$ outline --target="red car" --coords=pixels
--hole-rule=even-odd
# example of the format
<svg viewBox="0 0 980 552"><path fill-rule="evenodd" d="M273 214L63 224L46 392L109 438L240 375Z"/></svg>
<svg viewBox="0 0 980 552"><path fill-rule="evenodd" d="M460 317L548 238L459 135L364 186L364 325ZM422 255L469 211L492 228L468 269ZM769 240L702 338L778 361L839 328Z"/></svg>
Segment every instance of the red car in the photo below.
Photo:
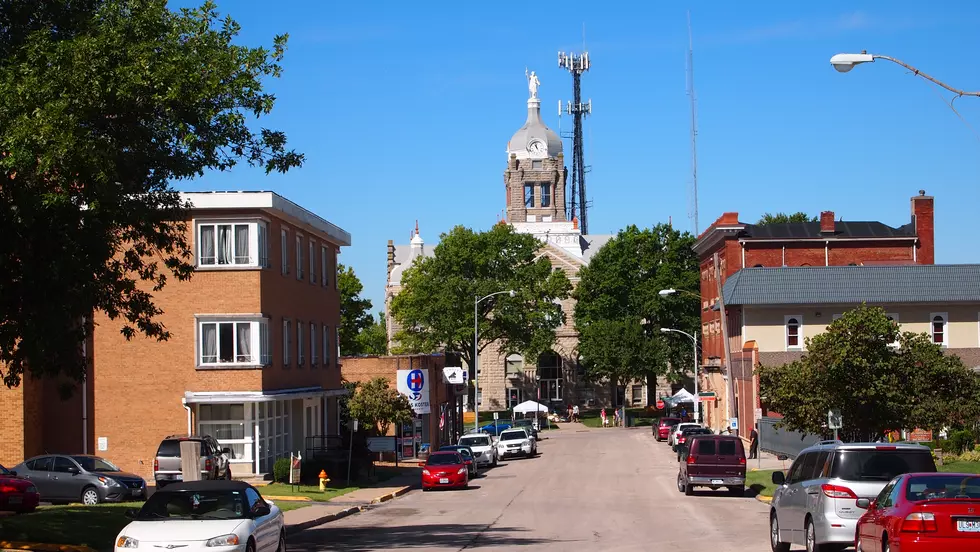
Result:
<svg viewBox="0 0 980 552"><path fill-rule="evenodd" d="M39 493L31 481L19 478L14 473L0 465L0 511L11 511L21 513L33 513L39 504Z"/></svg>
<svg viewBox="0 0 980 552"><path fill-rule="evenodd" d="M436 488L467 488L469 483L468 468L463 458L458 452L450 451L439 451L431 454L425 463L421 464L423 468L422 473L422 487L424 491Z"/></svg>
<svg viewBox="0 0 980 552"><path fill-rule="evenodd" d="M658 442L666 440L670 432L682 419L675 417L663 417L659 419L659 423L655 426L654 431L655 437Z"/></svg>
<svg viewBox="0 0 980 552"><path fill-rule="evenodd" d="M980 475L951 473L911 473L898 476L888 483L874 500L858 499L855 505L867 510L858 521L855 538L857 552L963 552L980 550Z"/></svg>

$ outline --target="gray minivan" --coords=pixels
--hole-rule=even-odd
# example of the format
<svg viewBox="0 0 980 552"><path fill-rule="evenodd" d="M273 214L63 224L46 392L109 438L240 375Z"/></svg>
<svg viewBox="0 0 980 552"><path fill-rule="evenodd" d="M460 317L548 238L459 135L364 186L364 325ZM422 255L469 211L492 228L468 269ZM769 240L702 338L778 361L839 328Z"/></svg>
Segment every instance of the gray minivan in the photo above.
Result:
<svg viewBox="0 0 980 552"><path fill-rule="evenodd" d="M774 493L770 511L770 542L773 552L787 552L791 544L805 545L808 552L840 550L854 543L857 521L866 512L855 504L859 498L875 498L884 486L897 475L913 472L937 472L929 447L906 443L843 443L839 441L825 441L801 451L785 475L782 471L773 472L772 481L778 486Z"/></svg>

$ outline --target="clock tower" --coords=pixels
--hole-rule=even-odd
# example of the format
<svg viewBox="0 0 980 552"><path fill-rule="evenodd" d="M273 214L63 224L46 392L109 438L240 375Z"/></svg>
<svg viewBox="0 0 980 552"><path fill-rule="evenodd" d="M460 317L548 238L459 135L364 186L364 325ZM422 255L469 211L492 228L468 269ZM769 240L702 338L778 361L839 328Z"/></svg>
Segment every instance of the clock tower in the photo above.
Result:
<svg viewBox="0 0 980 552"><path fill-rule="evenodd" d="M506 218L508 223L546 223L567 222L565 203L565 182L567 174L562 151L562 142L558 135L543 123L540 112L540 101L535 87L527 104L527 121L513 136L507 146L508 161L504 176L506 199Z"/></svg>

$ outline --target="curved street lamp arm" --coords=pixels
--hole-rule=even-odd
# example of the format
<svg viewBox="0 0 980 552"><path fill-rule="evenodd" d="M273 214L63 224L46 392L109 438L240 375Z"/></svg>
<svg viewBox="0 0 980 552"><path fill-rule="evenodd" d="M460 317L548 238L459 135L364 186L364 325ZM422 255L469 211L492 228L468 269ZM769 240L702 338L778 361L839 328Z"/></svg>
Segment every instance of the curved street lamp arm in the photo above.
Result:
<svg viewBox="0 0 980 552"><path fill-rule="evenodd" d="M872 58L877 59L884 59L897 64L911 71L914 75L922 77L960 96L967 96L980 97L980 91L966 91L955 88L933 77L902 61L889 56L872 54Z"/></svg>

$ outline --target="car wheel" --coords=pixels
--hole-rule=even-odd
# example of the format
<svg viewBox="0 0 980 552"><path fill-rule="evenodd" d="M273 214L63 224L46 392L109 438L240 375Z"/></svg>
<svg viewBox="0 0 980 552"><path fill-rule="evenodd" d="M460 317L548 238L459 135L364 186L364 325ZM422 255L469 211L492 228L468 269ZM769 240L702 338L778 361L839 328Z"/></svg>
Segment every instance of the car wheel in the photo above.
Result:
<svg viewBox="0 0 980 552"><path fill-rule="evenodd" d="M492 467L496 468L498 464L498 457L494 455L492 463Z"/></svg>
<svg viewBox="0 0 980 552"><path fill-rule="evenodd" d="M778 521L775 511L772 511L770 515L770 543L772 552L788 552L790 547L790 543L780 541Z"/></svg>
<svg viewBox="0 0 980 552"><path fill-rule="evenodd" d="M232 480L233 476L232 477L232 472L230 468L230 466L229 465L226 469L224 480Z"/></svg>
<svg viewBox="0 0 980 552"><path fill-rule="evenodd" d="M817 543L815 533L815 527L811 519L808 517L805 522L805 546L807 552L821 552L827 549Z"/></svg>
<svg viewBox="0 0 980 552"><path fill-rule="evenodd" d="M280 534L278 546L276 552L286 552L286 547L285 532L283 529Z"/></svg>
<svg viewBox="0 0 980 552"><path fill-rule="evenodd" d="M677 491L683 493L684 491L684 486L680 477L679 475L676 481Z"/></svg>
<svg viewBox="0 0 980 552"><path fill-rule="evenodd" d="M745 492L744 486L735 486L729 487L729 491L731 495L739 497L744 496Z"/></svg>
<svg viewBox="0 0 980 552"><path fill-rule="evenodd" d="M36 511L36 507L31 507L29 508L25 508L18 511L16 512L19 514L30 514L35 512Z"/></svg>
<svg viewBox="0 0 980 552"><path fill-rule="evenodd" d="M97 505L101 500L98 492L95 487L91 486L84 488L81 494L81 503L87 506Z"/></svg>
<svg viewBox="0 0 980 552"><path fill-rule="evenodd" d="M254 541L250 538L247 543L245 551L248 552L256 552L256 549Z"/></svg>
<svg viewBox="0 0 980 552"><path fill-rule="evenodd" d="M890 552L891 548L890 547L890 543L887 539L887 535L883 533L882 538L882 552Z"/></svg>

